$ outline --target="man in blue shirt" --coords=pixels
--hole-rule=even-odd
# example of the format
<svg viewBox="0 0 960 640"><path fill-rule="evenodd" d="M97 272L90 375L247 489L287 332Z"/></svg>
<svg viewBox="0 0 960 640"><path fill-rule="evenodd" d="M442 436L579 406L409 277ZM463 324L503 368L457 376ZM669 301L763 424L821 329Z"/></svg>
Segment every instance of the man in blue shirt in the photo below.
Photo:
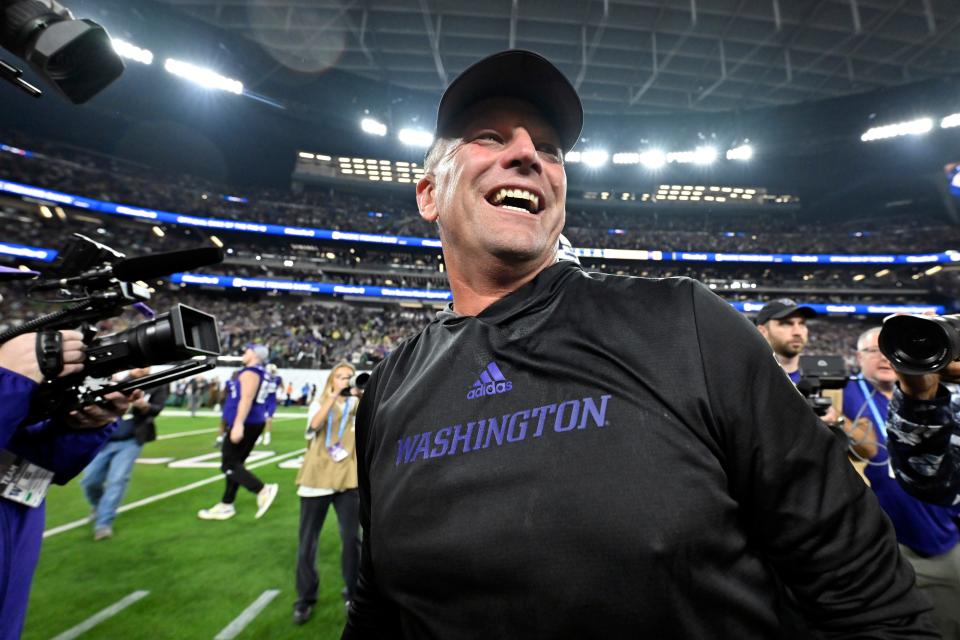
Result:
<svg viewBox="0 0 960 640"><path fill-rule="evenodd" d="M866 475L881 506L892 522L902 553L912 564L916 573L917 585L934 603L934 616L944 638L960 638L960 535L955 520L956 510L923 502L909 495L896 480L887 451L887 434L886 427L897 376L891 364L878 348L879 327L864 332L857 341L857 358L861 368L861 376L847 384L843 396L843 411L847 418L855 423L864 419L871 421L879 445L878 452L870 461L866 469Z"/></svg>

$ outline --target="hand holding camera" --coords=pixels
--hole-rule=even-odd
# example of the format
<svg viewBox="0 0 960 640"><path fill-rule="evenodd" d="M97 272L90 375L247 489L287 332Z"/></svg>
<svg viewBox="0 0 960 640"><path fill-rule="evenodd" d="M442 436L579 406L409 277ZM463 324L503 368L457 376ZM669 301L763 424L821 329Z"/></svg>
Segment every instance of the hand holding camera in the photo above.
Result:
<svg viewBox="0 0 960 640"><path fill-rule="evenodd" d="M960 316L954 315L943 316L925 315L897 315L886 318L877 343L896 371L902 391L908 396L921 400L930 400L934 398L940 383L960 383Z"/></svg>
<svg viewBox="0 0 960 640"><path fill-rule="evenodd" d="M37 342L41 339L38 333L28 333L16 337L0 345L0 366L31 379L38 383L42 382L46 377L41 370L41 363L38 357L38 347ZM60 332L63 368L55 377L63 377L80 372L83 368L83 361L85 357L81 332L70 330L64 330Z"/></svg>

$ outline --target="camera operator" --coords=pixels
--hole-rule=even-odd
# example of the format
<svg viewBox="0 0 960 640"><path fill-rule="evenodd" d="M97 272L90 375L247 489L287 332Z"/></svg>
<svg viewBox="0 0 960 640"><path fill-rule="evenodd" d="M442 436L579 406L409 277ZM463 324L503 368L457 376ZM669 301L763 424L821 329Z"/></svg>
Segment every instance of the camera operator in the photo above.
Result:
<svg viewBox="0 0 960 640"><path fill-rule="evenodd" d="M887 434L910 441L908 422L930 423L930 417L949 411L950 394L939 383L939 376L901 376L904 392L915 395L916 404L904 399L902 391L895 402L897 374L878 346L880 327L862 333L857 342L857 357L862 374L844 388L843 411L850 421L870 420L881 450L871 458L865 471L880 505L892 522L902 554L911 562L916 574L917 587L927 595L934 604L934 618L944 638L960 640L960 533L954 519L956 514L954 509L926 503L908 494L896 480L887 449ZM894 424L887 430L888 417Z"/></svg>
<svg viewBox="0 0 960 640"><path fill-rule="evenodd" d="M943 505L960 505L960 445L954 436L960 429L960 362L953 362L940 372L923 375L911 375L898 372L899 385L894 389L887 428L889 437L889 453L892 465L900 485L911 495L923 501Z"/></svg>
<svg viewBox="0 0 960 640"><path fill-rule="evenodd" d="M778 363L794 384L798 384L803 376L800 364L800 357L809 340L809 331L807 320L816 317L817 313L811 307L799 305L788 297L766 303L755 319L759 331L770 345ZM821 419L827 424L841 428L847 435L851 442L851 446L858 459L865 460L875 455L877 450L869 421L861 420L855 423L846 423L837 407L831 405ZM859 472L863 471L855 464Z"/></svg>
<svg viewBox="0 0 960 640"><path fill-rule="evenodd" d="M62 421L49 419L26 425L32 397L41 382L49 378L66 376L83 370L84 348L81 335L77 330L22 334L0 345L0 533L0 549L0 640L18 639L23 625L31 581L38 560L44 524L45 493L50 483L65 484L82 470L108 439L114 428L112 423L141 397L138 390L128 397L118 393L107 395L108 406L88 406L72 411Z"/></svg>

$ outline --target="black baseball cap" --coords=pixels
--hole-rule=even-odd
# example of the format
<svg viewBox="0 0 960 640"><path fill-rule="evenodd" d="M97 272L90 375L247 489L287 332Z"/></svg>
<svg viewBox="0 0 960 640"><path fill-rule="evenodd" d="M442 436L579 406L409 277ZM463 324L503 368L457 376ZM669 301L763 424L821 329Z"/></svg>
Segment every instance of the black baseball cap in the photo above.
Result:
<svg viewBox="0 0 960 640"><path fill-rule="evenodd" d="M583 122L583 111L580 99L575 89L563 73L543 56L526 50L507 50L489 56L473 64L454 79L444 92L438 108L435 138L441 137L453 123L456 117L478 102L495 97L504 97L521 99L535 106L558 133L563 151L569 151L578 142Z"/></svg>
<svg viewBox="0 0 960 640"><path fill-rule="evenodd" d="M800 305L792 299L786 298L782 298L766 303L760 310L756 317L756 325L764 324L772 319L781 319L791 315L798 314L806 318L812 318L818 315L811 307Z"/></svg>

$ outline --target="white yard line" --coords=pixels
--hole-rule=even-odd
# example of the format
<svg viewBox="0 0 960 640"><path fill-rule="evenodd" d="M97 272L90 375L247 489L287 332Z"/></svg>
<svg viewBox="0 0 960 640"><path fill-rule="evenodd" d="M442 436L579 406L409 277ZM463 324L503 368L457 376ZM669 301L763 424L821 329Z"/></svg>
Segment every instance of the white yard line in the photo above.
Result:
<svg viewBox="0 0 960 640"><path fill-rule="evenodd" d="M149 595L148 591L137 590L128 595L122 599L99 612L81 623L62 633L56 636L53 640L73 640L102 622L110 618L132 604Z"/></svg>
<svg viewBox="0 0 960 640"><path fill-rule="evenodd" d="M272 589L265 591L246 609L226 627L215 636L214 640L231 640L240 634L263 610L281 591Z"/></svg>
<svg viewBox="0 0 960 640"><path fill-rule="evenodd" d="M166 409L162 412L161 417L190 417L190 410L178 409ZM273 418L306 418L308 414L306 411L302 413L284 412L277 411ZM222 413L221 411L209 409L197 410L194 417L221 417Z"/></svg>
<svg viewBox="0 0 960 640"><path fill-rule="evenodd" d="M178 438L200 434L205 434L217 432L218 428L212 428L206 429L192 431L158 435L156 439L158 440L164 440Z"/></svg>
<svg viewBox="0 0 960 640"><path fill-rule="evenodd" d="M195 482L121 506L116 513L123 513L191 490L224 479L223 473L209 478ZM43 537L45 538L89 524L89 518L85 518L49 529L44 532ZM251 469L260 467L302 454L307 450L304 448L276 456L251 465L246 468Z"/></svg>
<svg viewBox="0 0 960 640"><path fill-rule="evenodd" d="M177 438L201 434L207 434L217 432L218 428L208 428L210 429L205 429L167 434L163 434L156 437L157 441ZM305 414L301 415L297 414L286 414L281 417L275 417L273 422L278 422L302 418L304 419L308 416ZM172 414L166 413L163 415L171 415L171 417L176 417Z"/></svg>

